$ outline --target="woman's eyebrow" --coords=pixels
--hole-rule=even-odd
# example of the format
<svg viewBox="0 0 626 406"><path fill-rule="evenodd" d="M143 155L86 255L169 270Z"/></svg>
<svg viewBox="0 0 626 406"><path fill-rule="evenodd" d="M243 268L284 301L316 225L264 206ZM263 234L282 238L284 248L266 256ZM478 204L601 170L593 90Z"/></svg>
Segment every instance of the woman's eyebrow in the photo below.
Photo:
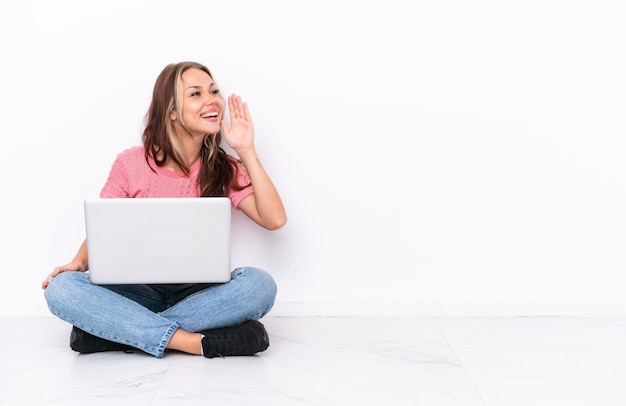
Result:
<svg viewBox="0 0 626 406"><path fill-rule="evenodd" d="M186 88L188 89L200 89L203 87L199 85L191 85ZM209 88L215 87L216 85L215 83L211 83L209 86Z"/></svg>

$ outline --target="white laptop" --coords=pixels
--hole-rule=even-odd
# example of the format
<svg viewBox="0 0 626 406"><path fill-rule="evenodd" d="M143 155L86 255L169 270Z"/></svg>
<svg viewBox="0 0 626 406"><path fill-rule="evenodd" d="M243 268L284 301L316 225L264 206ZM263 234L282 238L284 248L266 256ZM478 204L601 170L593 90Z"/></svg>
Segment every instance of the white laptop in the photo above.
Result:
<svg viewBox="0 0 626 406"><path fill-rule="evenodd" d="M204 197L200 198L114 198L88 199L84 201L86 231L90 280L96 284L202 283L224 283L231 279L231 254L230 249L231 227L231 201L225 197Z"/></svg>

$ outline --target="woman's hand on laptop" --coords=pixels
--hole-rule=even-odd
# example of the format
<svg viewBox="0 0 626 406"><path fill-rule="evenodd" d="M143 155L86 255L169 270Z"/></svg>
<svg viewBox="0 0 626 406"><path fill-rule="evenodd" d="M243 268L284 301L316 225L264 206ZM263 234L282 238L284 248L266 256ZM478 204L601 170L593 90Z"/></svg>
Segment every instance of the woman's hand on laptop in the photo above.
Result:
<svg viewBox="0 0 626 406"><path fill-rule="evenodd" d="M54 268L53 272L49 274L42 284L42 289L45 289L48 285L49 281L60 273L68 271L78 271L82 272L86 271L86 267L83 263L74 260L68 264Z"/></svg>

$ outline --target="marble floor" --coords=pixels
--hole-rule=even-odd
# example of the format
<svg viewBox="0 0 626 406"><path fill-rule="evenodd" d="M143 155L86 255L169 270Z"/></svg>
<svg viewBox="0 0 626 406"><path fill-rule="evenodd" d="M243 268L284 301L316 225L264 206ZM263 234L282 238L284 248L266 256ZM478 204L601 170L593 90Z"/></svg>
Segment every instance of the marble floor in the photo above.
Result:
<svg viewBox="0 0 626 406"><path fill-rule="evenodd" d="M525 406L626 405L626 318L571 318L549 317L483 318L416 318L266 317L263 321L270 333L271 347L257 356L206 359L177 353L168 353L162 360L143 354L106 353L79 355L68 349L69 325L52 317L46 318L0 318L0 383L0 405L272 405L402 405Z"/></svg>

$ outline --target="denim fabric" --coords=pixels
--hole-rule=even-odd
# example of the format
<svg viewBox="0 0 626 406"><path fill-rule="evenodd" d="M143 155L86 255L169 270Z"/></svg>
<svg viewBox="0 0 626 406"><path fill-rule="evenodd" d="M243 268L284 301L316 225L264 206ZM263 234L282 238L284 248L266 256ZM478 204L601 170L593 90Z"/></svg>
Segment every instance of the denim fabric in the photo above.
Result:
<svg viewBox="0 0 626 406"><path fill-rule="evenodd" d="M277 290L275 282L267 272L257 268L245 267L235 269L231 274L231 281L221 284L119 285L95 285L90 282L88 272L64 272L52 279L44 292L50 311L56 316L89 333L108 340L130 345L159 358L163 357L166 345L177 328L195 332L239 324L251 319L258 320L268 313L273 306Z"/></svg>
<svg viewBox="0 0 626 406"><path fill-rule="evenodd" d="M100 285L135 301L154 312L161 312L172 306L192 294L216 285L214 284L119 284L115 285Z"/></svg>

